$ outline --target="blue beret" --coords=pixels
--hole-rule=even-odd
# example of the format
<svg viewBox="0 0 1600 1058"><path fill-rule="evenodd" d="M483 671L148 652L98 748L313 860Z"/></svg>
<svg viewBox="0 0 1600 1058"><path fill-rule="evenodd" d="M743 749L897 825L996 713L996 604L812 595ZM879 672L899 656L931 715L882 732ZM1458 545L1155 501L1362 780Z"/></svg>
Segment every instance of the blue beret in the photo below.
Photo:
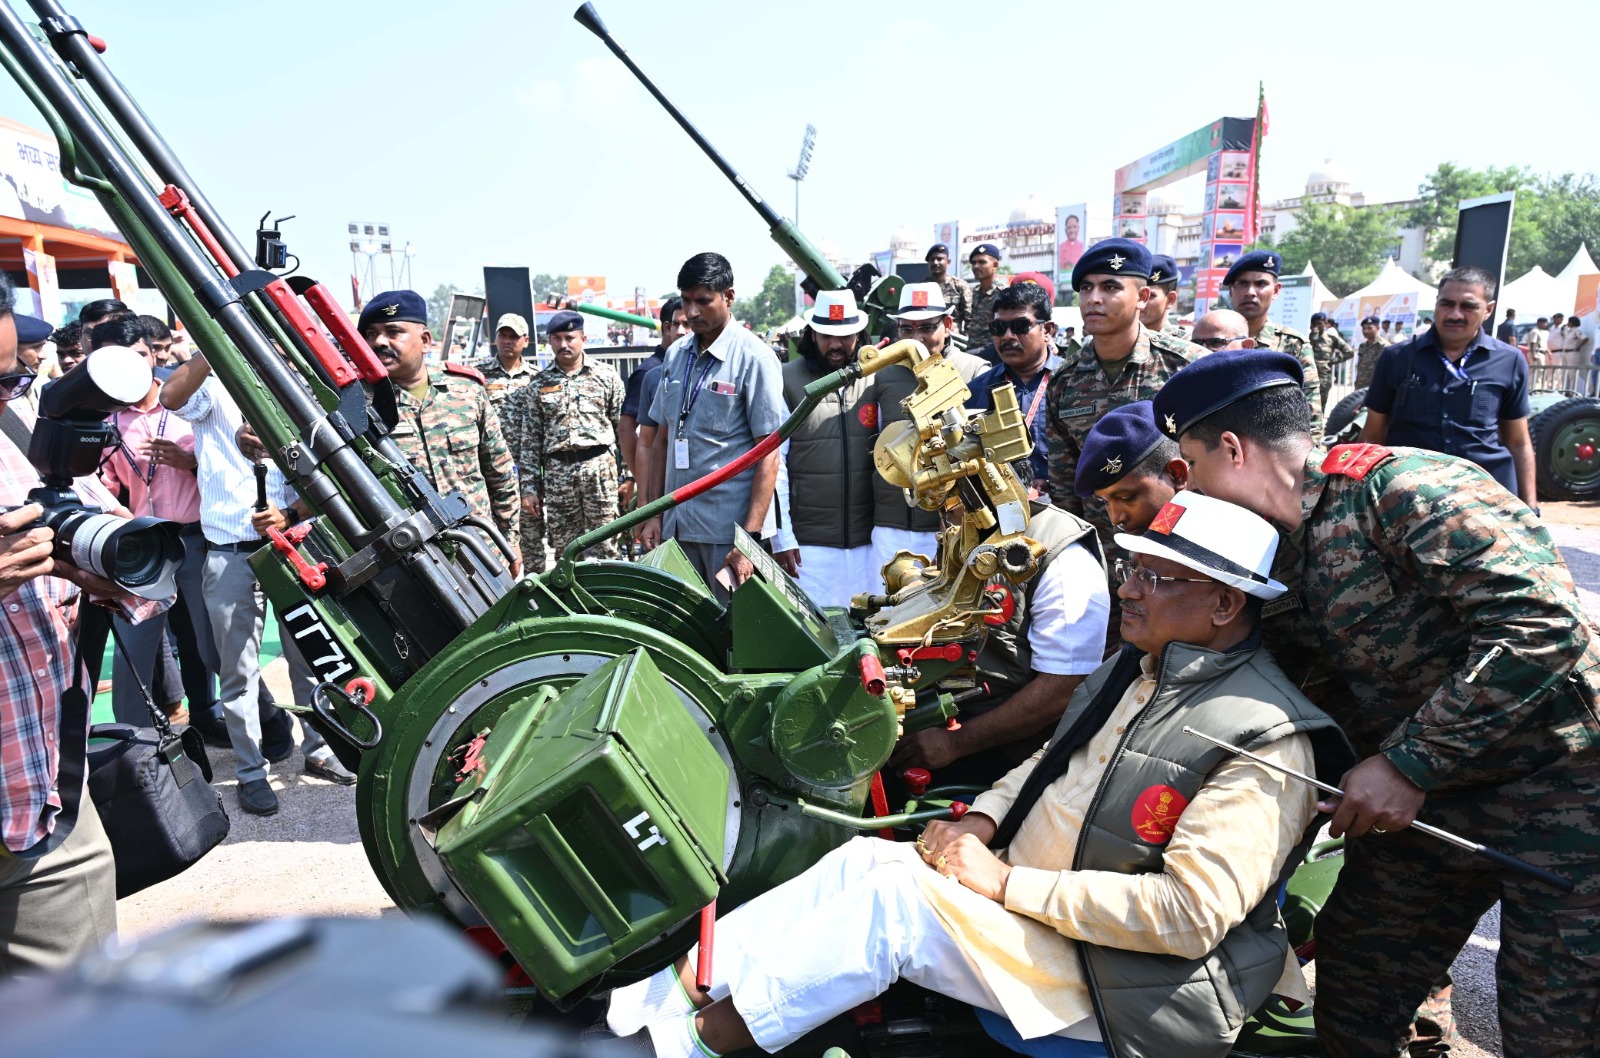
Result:
<svg viewBox="0 0 1600 1058"><path fill-rule="evenodd" d="M969 260L974 257L981 255L986 255L992 257L998 261L1001 257L1001 251L995 244L989 243L980 243L969 254Z"/></svg>
<svg viewBox="0 0 1600 1058"><path fill-rule="evenodd" d="M358 330L364 332L372 323L410 322L424 325L428 323L426 302L418 293L408 290L397 290L381 293L372 298L362 310L358 322Z"/></svg>
<svg viewBox="0 0 1600 1058"><path fill-rule="evenodd" d="M550 319L546 328L547 335L565 332L571 330L584 330L584 318L582 314L572 310L563 310L554 314Z"/></svg>
<svg viewBox="0 0 1600 1058"><path fill-rule="evenodd" d="M1377 327L1380 323L1379 317L1373 315L1369 315L1360 321L1361 325L1365 325L1370 324ZM1540 319L1545 319L1545 317L1540 317Z"/></svg>
<svg viewBox="0 0 1600 1058"><path fill-rule="evenodd" d="M18 344L24 346L39 343L50 339L55 330L52 325L41 319L32 316L21 314L14 314L14 318Z"/></svg>
<svg viewBox="0 0 1600 1058"><path fill-rule="evenodd" d="M1220 350L1197 359L1171 376L1156 394L1153 404L1155 419L1165 433L1174 439L1208 416L1250 394L1279 385L1302 386L1304 371L1294 355L1268 349Z"/></svg>
<svg viewBox="0 0 1600 1058"><path fill-rule="evenodd" d="M1240 273L1252 271L1269 273L1275 277L1279 276L1282 268L1282 257L1275 251L1261 251L1257 250L1243 255L1230 267L1223 280L1223 286L1231 285Z"/></svg>
<svg viewBox="0 0 1600 1058"><path fill-rule="evenodd" d="M925 255L926 260L937 254L941 254L949 255L949 251L947 245L942 243L937 243L930 248Z"/></svg>
<svg viewBox="0 0 1600 1058"><path fill-rule="evenodd" d="M1319 311L1313 314L1310 318L1310 322L1313 323L1321 322L1326 323L1330 322L1330 318L1326 312Z"/></svg>
<svg viewBox="0 0 1600 1058"><path fill-rule="evenodd" d="M1178 266L1174 258L1168 255L1156 255L1152 256L1150 283L1175 284L1179 278L1179 271Z"/></svg>
<svg viewBox="0 0 1600 1058"><path fill-rule="evenodd" d="M1073 269L1071 281L1075 291L1084 277L1093 274L1104 274L1142 278L1148 280L1151 274L1151 256L1145 245L1126 239L1114 238L1100 241L1087 249Z"/></svg>
<svg viewBox="0 0 1600 1058"><path fill-rule="evenodd" d="M1128 474L1166 439L1157 426L1152 401L1142 400L1115 408L1103 415L1086 436L1078 459L1075 486L1078 495L1087 498L1096 490L1108 487Z"/></svg>

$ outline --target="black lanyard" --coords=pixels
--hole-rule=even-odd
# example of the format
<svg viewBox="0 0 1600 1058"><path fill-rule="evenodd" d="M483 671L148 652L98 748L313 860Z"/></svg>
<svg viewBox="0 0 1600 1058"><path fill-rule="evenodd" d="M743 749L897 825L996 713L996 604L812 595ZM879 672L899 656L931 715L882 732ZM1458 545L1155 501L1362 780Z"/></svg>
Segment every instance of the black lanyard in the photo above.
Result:
<svg viewBox="0 0 1600 1058"><path fill-rule="evenodd" d="M146 500L153 514L154 511L153 497L150 493L157 467L157 462L152 454L144 471L142 472L146 489ZM124 441L119 441L118 446L136 476L142 474L133 454ZM164 407L157 425L156 439L163 439L170 411Z"/></svg>
<svg viewBox="0 0 1600 1058"><path fill-rule="evenodd" d="M699 393L703 389L707 379L716 366L717 361L715 357L707 354L707 362L691 388L689 384L694 365L702 352L696 347L696 356L686 358L686 365L684 383L687 388L678 420L678 430L680 435Z"/></svg>

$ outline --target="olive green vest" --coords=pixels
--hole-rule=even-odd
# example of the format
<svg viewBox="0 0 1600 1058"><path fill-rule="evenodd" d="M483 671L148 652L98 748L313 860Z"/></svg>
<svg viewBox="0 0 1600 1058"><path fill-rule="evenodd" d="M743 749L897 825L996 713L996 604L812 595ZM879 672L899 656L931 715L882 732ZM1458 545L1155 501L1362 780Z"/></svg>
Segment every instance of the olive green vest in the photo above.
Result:
<svg viewBox="0 0 1600 1058"><path fill-rule="evenodd" d="M1254 639L1227 655L1178 643L1164 649L1154 699L1130 724L1106 770L1082 826L1073 870L1134 874L1161 871L1165 838L1150 826L1150 811L1163 812L1161 796L1172 790L1187 804L1229 753L1181 731L1187 725L1247 749L1257 749L1297 732L1311 736L1319 779L1334 784L1357 758L1337 724L1303 697ZM1262 901L1205 956L1194 959L1077 944L1110 1058L1219 1058L1227 1054L1244 1020L1266 1001L1283 968L1288 941L1277 903L1279 887L1299 864L1317 829L1314 822ZM1113 658L1098 669L1075 695L1057 730L1062 733L1102 693L1120 696L1126 688L1105 686L1117 663ZM1260 821L1240 818L1236 825L1252 828Z"/></svg>
<svg viewBox="0 0 1600 1058"><path fill-rule="evenodd" d="M989 684L990 692L980 703L965 710L968 714L976 714L998 705L1032 679L1031 648L1027 637L1034 620L1030 603L1032 592L1055 557L1074 542L1082 542L1097 558L1104 574L1104 560L1094 528L1088 522L1058 508L1035 501L1030 504L1030 524L1026 536L1040 542L1047 550L1036 575L1022 586L1013 588L1002 577L991 580L991 587L1009 588L1014 607L1012 615L1004 624L991 628L978 661L980 678Z"/></svg>
<svg viewBox="0 0 1600 1058"><path fill-rule="evenodd" d="M876 395L872 376L855 380L842 389L827 395L789 438L786 462L790 498L789 510L795 536L801 545L842 548L870 545L873 522L875 470L872 447L878 433ZM823 376L803 356L785 363L781 372L787 407L796 408L805 400L805 386Z"/></svg>
<svg viewBox="0 0 1600 1058"><path fill-rule="evenodd" d="M921 510L908 504L905 490L891 485L879 475L874 474L874 525L918 532L937 532L941 527L939 512ZM917 378L909 368L897 364L873 374L879 410L879 428L909 418L901 404L915 392ZM968 383L992 366L977 356L947 348L946 357Z"/></svg>

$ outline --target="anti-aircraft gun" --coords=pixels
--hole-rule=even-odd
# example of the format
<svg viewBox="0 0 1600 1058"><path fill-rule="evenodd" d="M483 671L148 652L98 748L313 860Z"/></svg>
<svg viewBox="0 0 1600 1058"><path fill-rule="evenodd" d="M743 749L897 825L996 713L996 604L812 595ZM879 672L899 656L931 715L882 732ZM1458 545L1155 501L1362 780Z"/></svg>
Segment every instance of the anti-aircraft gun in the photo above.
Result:
<svg viewBox="0 0 1600 1058"><path fill-rule="evenodd" d="M984 415L965 413L966 387L952 367L911 340L867 350L858 362L815 382L782 428L730 465L571 543L548 573L512 580L504 541L456 495L441 496L393 444L394 390L379 362L320 283L282 275L279 233L265 230L249 255L100 56L105 47L54 0L30 0L37 27L0 2L0 59L57 135L62 175L101 201L270 452L317 517L269 540L251 559L266 590L318 675L314 718L358 774L357 807L363 842L375 872L398 905L493 933L551 1001L569 1003L603 982L655 970L686 949L715 901L727 908L801 871L850 835L952 814L947 802L891 816L880 799L866 816L876 777L902 730L943 722L955 712L953 691L972 684L993 582L1019 584L1034 572L1040 548L1027 537L1027 500L1008 463L1029 450L1029 436L1007 388ZM640 562L578 562L581 551L729 479L768 455L833 388L896 363L920 378L907 429L886 434L876 454L914 501L950 514L938 565L902 554L889 593L864 595L852 611L819 609L748 536L738 542L757 570L724 607L670 541Z"/></svg>

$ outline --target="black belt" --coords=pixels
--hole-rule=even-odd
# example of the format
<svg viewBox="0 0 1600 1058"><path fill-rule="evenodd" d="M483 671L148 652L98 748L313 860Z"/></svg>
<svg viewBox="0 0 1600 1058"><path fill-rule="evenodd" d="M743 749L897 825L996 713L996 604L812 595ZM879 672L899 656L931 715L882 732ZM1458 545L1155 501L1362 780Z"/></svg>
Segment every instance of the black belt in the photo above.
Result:
<svg viewBox="0 0 1600 1058"><path fill-rule="evenodd" d="M198 521L188 523L184 523L180 525L179 532L179 536L190 536L199 535L202 531L202 524Z"/></svg>
<svg viewBox="0 0 1600 1058"><path fill-rule="evenodd" d="M243 542L219 544L206 540L204 546L204 551L211 552L252 553L265 545L267 541L263 539L255 542Z"/></svg>
<svg viewBox="0 0 1600 1058"><path fill-rule="evenodd" d="M609 446L603 445L596 445L583 448L570 450L554 451L547 453L547 457L557 462L568 463L575 463L587 461L609 452Z"/></svg>

